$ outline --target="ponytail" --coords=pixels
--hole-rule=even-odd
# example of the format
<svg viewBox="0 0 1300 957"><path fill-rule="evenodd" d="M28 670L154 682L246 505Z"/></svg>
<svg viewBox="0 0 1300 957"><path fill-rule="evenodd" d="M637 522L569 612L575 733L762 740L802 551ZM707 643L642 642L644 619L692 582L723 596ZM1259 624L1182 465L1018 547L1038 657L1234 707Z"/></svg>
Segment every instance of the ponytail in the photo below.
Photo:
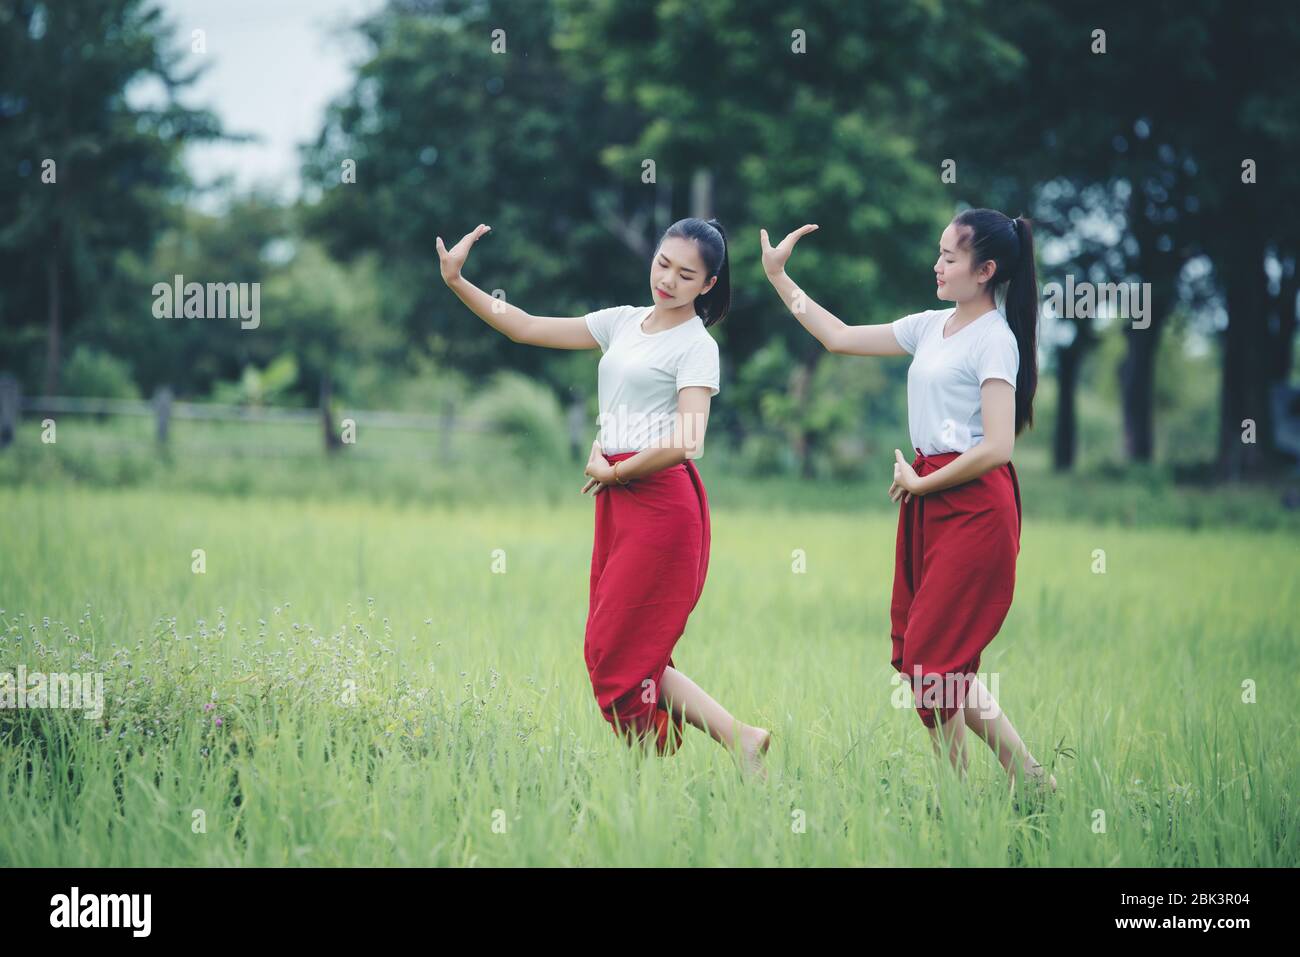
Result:
<svg viewBox="0 0 1300 957"><path fill-rule="evenodd" d="M1039 293L1036 276L1033 235L1030 221L1021 217L1011 219L994 209L966 209L952 220L961 230L960 246L972 249L972 268L976 269L991 259L995 264L993 283L1007 282L1004 306L1007 322L1016 340L1020 359L1015 392L1015 434L1019 435L1026 425L1033 426L1033 402L1038 380L1037 357L1037 341Z"/></svg>
<svg viewBox="0 0 1300 957"><path fill-rule="evenodd" d="M1037 387L1037 338L1039 291L1036 276L1033 236L1031 222L1018 216L1013 222L1019 242L1019 256L1010 277L1005 303L1007 321L1016 339L1020 357L1016 388L1015 434L1019 435L1025 425L1033 426L1032 403Z"/></svg>

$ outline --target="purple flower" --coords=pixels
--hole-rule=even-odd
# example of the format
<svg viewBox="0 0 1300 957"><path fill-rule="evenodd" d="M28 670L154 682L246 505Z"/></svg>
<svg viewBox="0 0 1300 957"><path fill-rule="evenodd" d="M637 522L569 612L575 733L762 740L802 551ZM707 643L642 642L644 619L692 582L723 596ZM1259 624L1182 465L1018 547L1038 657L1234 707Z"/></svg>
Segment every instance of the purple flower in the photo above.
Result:
<svg viewBox="0 0 1300 957"><path fill-rule="evenodd" d="M206 712L213 710L214 706L211 702L204 703L203 710Z"/></svg>
<svg viewBox="0 0 1300 957"><path fill-rule="evenodd" d="M223 720L220 716L214 717L214 724L218 727L222 726Z"/></svg>

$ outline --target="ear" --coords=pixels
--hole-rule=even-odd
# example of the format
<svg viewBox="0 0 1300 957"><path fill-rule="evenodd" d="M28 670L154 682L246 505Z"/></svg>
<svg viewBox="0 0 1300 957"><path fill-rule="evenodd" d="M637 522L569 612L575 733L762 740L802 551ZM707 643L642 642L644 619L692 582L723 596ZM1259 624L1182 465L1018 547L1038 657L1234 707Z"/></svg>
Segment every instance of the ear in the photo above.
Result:
<svg viewBox="0 0 1300 957"><path fill-rule="evenodd" d="M717 274L708 280L702 289L700 295L703 295L710 291L712 287L716 284L718 278Z"/></svg>
<svg viewBox="0 0 1300 957"><path fill-rule="evenodd" d="M994 260L990 259L983 264L978 271L977 276L977 281L981 284L988 283L992 281L996 272L996 264Z"/></svg>

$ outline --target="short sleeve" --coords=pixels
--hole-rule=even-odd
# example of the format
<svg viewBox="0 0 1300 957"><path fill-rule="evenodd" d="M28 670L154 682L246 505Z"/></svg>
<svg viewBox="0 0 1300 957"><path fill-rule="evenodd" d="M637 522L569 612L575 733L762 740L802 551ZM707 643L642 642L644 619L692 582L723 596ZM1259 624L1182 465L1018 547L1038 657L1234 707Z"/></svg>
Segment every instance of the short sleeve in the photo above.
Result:
<svg viewBox="0 0 1300 957"><path fill-rule="evenodd" d="M683 356L677 370L676 385L678 389L690 386L708 386L711 390L711 395L720 394L720 370L719 347L711 335L705 333L703 336L696 338Z"/></svg>
<svg viewBox="0 0 1300 957"><path fill-rule="evenodd" d="M610 307L587 313L584 317L589 330L600 346L602 353L607 352L618 324L635 308L627 305Z"/></svg>
<svg viewBox="0 0 1300 957"><path fill-rule="evenodd" d="M1019 348L1013 334L1008 330L1001 330L995 333L983 336L976 346L972 357L978 384L982 386L985 381L991 378L1003 379L1015 388L1019 365Z"/></svg>
<svg viewBox="0 0 1300 957"><path fill-rule="evenodd" d="M924 324L932 312L927 311L909 315L892 322L891 327L895 337L900 346L909 354L915 354Z"/></svg>

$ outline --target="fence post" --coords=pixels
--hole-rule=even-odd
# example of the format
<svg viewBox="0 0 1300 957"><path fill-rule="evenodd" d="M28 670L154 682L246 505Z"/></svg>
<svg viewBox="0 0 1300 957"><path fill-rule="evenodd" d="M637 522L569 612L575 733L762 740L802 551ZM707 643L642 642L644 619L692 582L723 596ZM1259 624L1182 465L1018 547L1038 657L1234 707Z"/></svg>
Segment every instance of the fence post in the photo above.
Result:
<svg viewBox="0 0 1300 957"><path fill-rule="evenodd" d="M324 444L326 453L332 454L338 451L342 445L341 437L335 429L333 415L332 376L326 371L322 375L319 391L319 406L322 419Z"/></svg>
<svg viewBox="0 0 1300 957"><path fill-rule="evenodd" d="M567 421L569 434L571 457L582 462L589 449L584 448L587 427L585 402L581 396L574 396L568 407Z"/></svg>
<svg viewBox="0 0 1300 957"><path fill-rule="evenodd" d="M455 410L454 401L449 397L445 397L441 408L439 434L439 458L444 463L450 463L453 457L452 440L452 434L455 423Z"/></svg>
<svg viewBox="0 0 1300 957"><path fill-rule="evenodd" d="M18 379L10 373L0 374L0 449L11 444L16 434L20 400Z"/></svg>
<svg viewBox="0 0 1300 957"><path fill-rule="evenodd" d="M173 394L171 389L165 385L156 390L153 401L156 417L156 435L159 445L166 446L168 442L169 425L172 409Z"/></svg>

